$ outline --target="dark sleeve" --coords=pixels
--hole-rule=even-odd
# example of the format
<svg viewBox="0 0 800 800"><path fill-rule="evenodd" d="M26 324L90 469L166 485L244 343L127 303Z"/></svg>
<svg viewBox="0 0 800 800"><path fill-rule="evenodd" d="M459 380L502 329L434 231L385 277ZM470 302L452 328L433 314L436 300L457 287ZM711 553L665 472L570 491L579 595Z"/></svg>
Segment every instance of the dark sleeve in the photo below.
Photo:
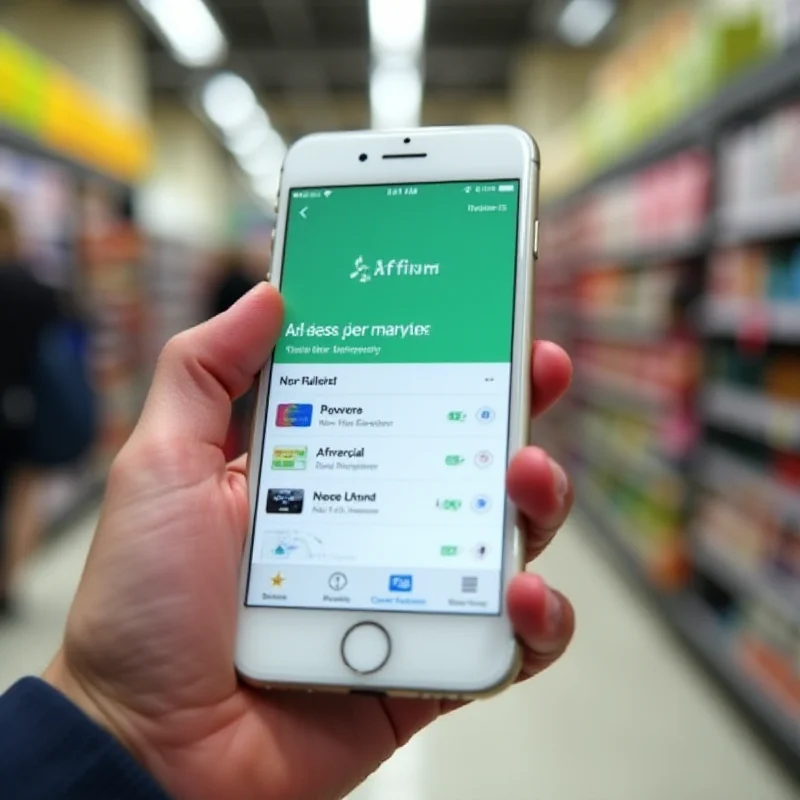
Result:
<svg viewBox="0 0 800 800"><path fill-rule="evenodd" d="M168 800L167 795L114 738L99 727L63 696L43 681L33 678L25 678L0 697L0 796L17 800Z"/></svg>

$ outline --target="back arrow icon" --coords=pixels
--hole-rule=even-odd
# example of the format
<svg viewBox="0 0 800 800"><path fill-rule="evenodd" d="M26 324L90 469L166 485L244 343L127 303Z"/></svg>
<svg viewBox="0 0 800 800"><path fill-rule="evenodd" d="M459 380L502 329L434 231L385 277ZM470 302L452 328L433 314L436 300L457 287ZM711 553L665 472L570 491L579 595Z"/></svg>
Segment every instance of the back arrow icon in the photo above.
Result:
<svg viewBox="0 0 800 800"><path fill-rule="evenodd" d="M305 207L300 210L300 214L303 219L307 219L307 217L308 207Z"/></svg>

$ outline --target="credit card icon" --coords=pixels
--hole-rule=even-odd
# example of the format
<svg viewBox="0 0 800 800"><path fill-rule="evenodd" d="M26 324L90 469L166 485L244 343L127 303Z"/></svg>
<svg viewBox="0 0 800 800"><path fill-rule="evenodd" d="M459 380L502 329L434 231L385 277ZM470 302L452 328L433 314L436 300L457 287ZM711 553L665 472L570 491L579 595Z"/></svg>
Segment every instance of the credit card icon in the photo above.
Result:
<svg viewBox="0 0 800 800"><path fill-rule="evenodd" d="M389 581L389 592L411 592L413 588L413 575L391 575Z"/></svg>
<svg viewBox="0 0 800 800"><path fill-rule="evenodd" d="M274 447L272 457L272 470L305 470L307 467L307 461L308 447Z"/></svg>
<svg viewBox="0 0 800 800"><path fill-rule="evenodd" d="M267 498L266 510L268 514L299 514L303 512L304 498L304 490L300 489L268 489Z"/></svg>
<svg viewBox="0 0 800 800"><path fill-rule="evenodd" d="M292 403L278 405L276 416L276 427L310 427L311 425L313 410L313 406L309 404Z"/></svg>

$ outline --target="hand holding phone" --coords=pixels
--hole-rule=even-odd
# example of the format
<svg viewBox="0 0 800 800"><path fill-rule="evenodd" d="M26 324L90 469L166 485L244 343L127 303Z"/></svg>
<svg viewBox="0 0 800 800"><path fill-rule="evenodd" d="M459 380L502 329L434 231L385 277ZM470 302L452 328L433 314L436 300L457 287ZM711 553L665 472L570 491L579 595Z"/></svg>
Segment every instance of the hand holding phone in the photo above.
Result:
<svg viewBox="0 0 800 800"><path fill-rule="evenodd" d="M423 726L454 706L444 701L296 692L256 692L239 684L233 666L239 564L247 530L248 496L244 459L226 466L223 451L232 399L243 393L272 350L280 332L281 302L276 290L262 284L228 312L172 340L161 357L143 416L112 468L95 539L67 625L64 643L44 678L119 739L172 797L202 800L224 797L335 797L345 795ZM505 597L510 619L524 650L523 678L538 673L561 656L573 632L571 605L531 573L515 576ZM552 467L543 451L526 447L513 461L508 472L508 493L525 518L528 557L532 557L550 541L569 509L570 497L558 494ZM570 360L558 346L539 342L534 348L531 375L532 411L540 414L564 392L570 379Z"/></svg>
<svg viewBox="0 0 800 800"><path fill-rule="evenodd" d="M505 496L505 473L513 454L527 442L532 332L532 271L536 240L538 153L532 139L515 128L489 126L418 131L410 135L374 132L318 135L300 141L289 152L283 173L271 279L286 299L286 315L281 336L260 384L250 462L252 522L242 573L236 664L243 678L257 685L370 690L384 693L471 697L495 691L515 679L520 657L505 599L512 579L524 563L515 507Z"/></svg>

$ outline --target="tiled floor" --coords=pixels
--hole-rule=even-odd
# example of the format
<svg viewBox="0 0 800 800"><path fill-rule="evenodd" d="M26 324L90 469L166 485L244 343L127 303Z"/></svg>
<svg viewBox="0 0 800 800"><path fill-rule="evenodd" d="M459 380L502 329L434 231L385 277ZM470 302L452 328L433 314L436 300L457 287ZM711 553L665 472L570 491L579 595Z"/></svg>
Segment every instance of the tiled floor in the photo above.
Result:
<svg viewBox="0 0 800 800"><path fill-rule="evenodd" d="M798 800L800 793L783 778L745 726L666 633L585 539L592 534L573 523L539 565L551 583L572 595L579 615L579 634L570 652L557 669L492 701L481 703L439 722L405 748L351 796L351 800ZM22 619L0 628L0 691L24 673L37 672L46 664L58 641L71 595L78 580L91 534L91 519L45 550L30 568Z"/></svg>

